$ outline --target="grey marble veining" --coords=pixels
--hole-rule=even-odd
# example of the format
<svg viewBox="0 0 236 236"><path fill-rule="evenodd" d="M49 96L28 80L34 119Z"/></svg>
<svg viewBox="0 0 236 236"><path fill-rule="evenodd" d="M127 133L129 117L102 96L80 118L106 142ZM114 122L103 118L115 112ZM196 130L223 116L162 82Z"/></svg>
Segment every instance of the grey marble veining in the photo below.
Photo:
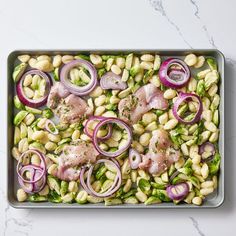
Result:
<svg viewBox="0 0 236 236"><path fill-rule="evenodd" d="M236 53L235 46L236 34L232 27L236 19L234 11L236 4L235 0L228 0L226 5L225 1L185 0L178 1L168 0L122 0L118 1L104 0L94 1L68 0L46 1L48 0L34 1L27 0L21 1L6 1L0 0L0 26L1 30L0 45L0 60L2 67L0 71L1 85L0 105L2 113L0 117L0 127L3 132L0 137L1 174L0 183L0 235L10 236L27 235L53 235L56 231L57 236L78 232L82 235L146 235L155 233L169 235L199 235L204 236L231 235L236 220L235 185L236 177L234 169L236 165L236 130L235 119L236 111L235 107L236 93ZM6 144L5 140L6 132L6 59L10 51L17 49L42 49L53 48L63 49L96 48L217 48L225 54L226 58L226 128L225 132L226 154L226 199L224 205L218 209L212 210L180 210L132 211L80 210L76 211L68 210L17 210L9 206L6 199Z"/></svg>

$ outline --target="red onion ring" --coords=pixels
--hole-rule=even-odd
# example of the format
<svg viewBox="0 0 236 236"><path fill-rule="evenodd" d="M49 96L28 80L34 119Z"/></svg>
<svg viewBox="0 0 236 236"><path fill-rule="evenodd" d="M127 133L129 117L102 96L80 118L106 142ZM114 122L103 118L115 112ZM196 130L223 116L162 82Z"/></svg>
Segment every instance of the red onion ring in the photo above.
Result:
<svg viewBox="0 0 236 236"><path fill-rule="evenodd" d="M138 152L138 151L132 148L129 150L129 159L130 165L132 169L136 169L138 168L142 158L141 157L141 156Z"/></svg>
<svg viewBox="0 0 236 236"><path fill-rule="evenodd" d="M121 77L112 72L107 72L101 77L100 81L100 85L102 89L106 90L108 89L123 90L127 88L127 84L121 80Z"/></svg>
<svg viewBox="0 0 236 236"><path fill-rule="evenodd" d="M132 133L130 128L123 120L116 118L108 118L98 123L98 124L95 128L93 134L93 142L94 146L99 153L104 156L113 157L119 156L121 154L128 149L131 144L132 140ZM100 148L98 143L99 139L97 138L97 134L100 128L101 127L106 124L111 124L109 123L113 124L112 123L120 125L125 129L128 135L127 145L118 150L114 152L109 152L105 151Z"/></svg>
<svg viewBox="0 0 236 236"><path fill-rule="evenodd" d="M41 191L44 187L46 183L46 173L40 180L35 183L33 183L33 192L36 193ZM42 169L37 169L39 170L35 170L35 173L34 178L35 178L41 175Z"/></svg>
<svg viewBox="0 0 236 236"><path fill-rule="evenodd" d="M97 72L94 66L89 62L85 60L81 59L77 59L70 62L63 66L60 73L60 77L61 81L67 89L67 90L73 94L80 96L82 96L86 95L92 91L95 87L97 84ZM86 85L82 87L72 84L68 78L69 71L76 66L82 66L87 70L89 71L91 78L90 77L90 82Z"/></svg>
<svg viewBox="0 0 236 236"><path fill-rule="evenodd" d="M175 58L169 58L162 63L159 70L159 76L161 83L167 87L174 88L181 88L185 86L188 82L190 78L190 71L188 67L185 62L179 59ZM176 68L171 69L170 67L174 65L177 65L182 68L180 69L174 69ZM175 79L178 78L177 80Z"/></svg>
<svg viewBox="0 0 236 236"><path fill-rule="evenodd" d="M115 163L110 160L104 159L99 159L95 164L89 168L87 180L87 186L90 192L97 197L107 197L111 195L117 191L120 188L122 179L121 177L121 173L120 169ZM98 163L108 163L114 165L115 169L117 170L117 174L113 183L111 187L104 193L98 193L92 188L91 183L91 176L94 168L96 164L100 164Z"/></svg>
<svg viewBox="0 0 236 236"><path fill-rule="evenodd" d="M16 92L19 98L19 99L23 104L28 106L34 108L40 107L46 104L48 95L49 95L50 90L52 83L51 77L45 73L39 70L31 70L23 74L23 75L17 83L16 88ZM38 75L44 79L45 79L46 83L46 91L44 96L38 99L30 99L24 94L23 85L24 80L27 75Z"/></svg>
<svg viewBox="0 0 236 236"><path fill-rule="evenodd" d="M89 127L88 126L90 121L96 120L101 121L108 119L106 118L108 117L96 116L90 116L88 120L86 121L84 129L85 134L91 138L92 140L93 136L93 131L92 134L89 130ZM108 133L103 137L97 139L99 140L106 140L110 138L112 134L112 125L109 124L108 127Z"/></svg>
<svg viewBox="0 0 236 236"><path fill-rule="evenodd" d="M49 133L54 134L58 134L59 133L58 129L57 129L55 124L53 123L54 122L48 119L47 120L45 124L45 128ZM55 131L54 132L50 129L49 125L52 125Z"/></svg>
<svg viewBox="0 0 236 236"><path fill-rule="evenodd" d="M212 160L213 159L216 152L214 144L213 144L210 142L206 142L202 144L199 149L199 155L203 156L201 155L206 151L206 148L209 148L211 153L211 156L208 157L204 159L203 157L201 159L202 162L208 162Z"/></svg>
<svg viewBox="0 0 236 236"><path fill-rule="evenodd" d="M41 178L40 177L43 172L43 171L41 168L34 165L27 165L23 167L22 167L20 171L21 177L27 171L28 171L32 174L31 175L30 181L33 183L28 183L24 180L18 176L18 181L20 185L24 190L26 192L31 194L34 193L40 192L44 187L46 183L46 177L45 173ZM35 182L35 179L36 177L41 179L39 179L39 180ZM39 181L42 181L42 183L38 184Z"/></svg>
<svg viewBox="0 0 236 236"><path fill-rule="evenodd" d="M200 97L198 95L189 93L184 93L180 92L179 95L179 96L175 102L172 109L173 113L173 114L178 121L184 124L192 124L199 121L201 119L201 115L203 110L203 106ZM190 121L186 121L179 116L178 113L178 109L182 102L187 101L193 98L196 98L199 104L198 110L195 115L193 119Z"/></svg>
<svg viewBox="0 0 236 236"><path fill-rule="evenodd" d="M32 149L33 150L28 150L21 155L17 164L16 171L18 176L23 182L28 183L35 183L41 179L46 173L46 164L44 155L40 152L36 150ZM28 180L24 178L23 177L21 171L25 166L21 166L22 164L22 160L25 155L30 154L28 153L32 153L37 154L41 161L41 166L29 165L25 165L28 166L29 166L37 168L41 168L42 170L42 171L41 175L37 178L33 180Z"/></svg>
<svg viewBox="0 0 236 236"><path fill-rule="evenodd" d="M183 182L184 183L180 183L175 185L170 185L166 188L167 194L172 200L182 200L186 195L187 197L187 195L189 191L189 187L187 183Z"/></svg>

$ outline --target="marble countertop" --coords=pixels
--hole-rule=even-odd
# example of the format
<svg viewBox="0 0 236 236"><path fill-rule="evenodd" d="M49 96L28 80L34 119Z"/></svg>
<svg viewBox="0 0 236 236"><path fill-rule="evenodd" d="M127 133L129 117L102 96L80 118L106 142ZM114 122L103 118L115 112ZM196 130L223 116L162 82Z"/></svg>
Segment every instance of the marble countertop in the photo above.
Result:
<svg viewBox="0 0 236 236"><path fill-rule="evenodd" d="M169 0L112 0L87 1L71 0L44 0L36 1L24 0L20 1L6 0L0 0L0 59L1 65L0 76L1 82L0 97L0 127L1 131L0 140L1 173L0 184L0 234L8 236L29 235L64 235L72 233L83 235L162 235L199 235L203 236L218 235L233 235L236 218L236 169L236 127L235 123L236 107L234 102L236 98L236 31L234 30L236 1L232 0L225 1L219 0L181 0L177 1ZM8 54L15 49L56 49L85 49L89 48L102 49L139 49L146 48L150 49L183 48L187 49L196 48L217 48L225 54L226 59L225 118L225 143L226 147L225 164L225 202L220 208L214 209L180 210L61 210L17 210L9 206L6 199L6 109L6 89L7 85L6 74L6 62Z"/></svg>

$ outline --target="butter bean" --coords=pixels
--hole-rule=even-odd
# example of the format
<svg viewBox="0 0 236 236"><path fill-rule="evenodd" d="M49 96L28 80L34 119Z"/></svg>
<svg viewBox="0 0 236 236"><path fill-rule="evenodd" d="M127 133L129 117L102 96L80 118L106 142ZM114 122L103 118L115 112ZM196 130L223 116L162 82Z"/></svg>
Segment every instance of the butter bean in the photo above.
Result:
<svg viewBox="0 0 236 236"><path fill-rule="evenodd" d="M66 64L72 61L73 59L74 61L74 57L71 55L63 55L61 60L62 60L63 63Z"/></svg>
<svg viewBox="0 0 236 236"><path fill-rule="evenodd" d="M61 65L62 61L62 56L61 55L57 55L53 57L53 63L52 61L53 67L59 67Z"/></svg>
<svg viewBox="0 0 236 236"><path fill-rule="evenodd" d="M192 199L192 203L195 205L199 205L198 206L202 204L202 198L200 197L195 197Z"/></svg>
<svg viewBox="0 0 236 236"><path fill-rule="evenodd" d="M141 135L139 139L140 144L144 146L148 146L149 142L151 138L151 134L149 133L145 133Z"/></svg>
<svg viewBox="0 0 236 236"><path fill-rule="evenodd" d="M179 122L175 119L173 119L169 120L164 126L165 131L166 130L170 130L174 128L175 128L178 123Z"/></svg>
<svg viewBox="0 0 236 236"><path fill-rule="evenodd" d="M212 187L208 187L210 188L206 188L200 189L200 193L205 196L208 195L214 191L214 188Z"/></svg>
<svg viewBox="0 0 236 236"><path fill-rule="evenodd" d="M150 62L154 61L154 56L150 54L144 54L141 56L141 60L143 61Z"/></svg>
<svg viewBox="0 0 236 236"><path fill-rule="evenodd" d="M111 67L111 71L116 74L119 75L121 74L121 69L116 65L112 65Z"/></svg>
<svg viewBox="0 0 236 236"><path fill-rule="evenodd" d="M216 132L217 130L217 129L216 125L212 122L205 121L204 124L205 128L210 131L212 132Z"/></svg>
<svg viewBox="0 0 236 236"><path fill-rule="evenodd" d="M208 177L209 173L209 169L207 164L205 162L202 166L201 170L201 174L204 179L206 179Z"/></svg>
<svg viewBox="0 0 236 236"><path fill-rule="evenodd" d="M30 59L30 55L21 55L17 57L19 61L21 61L23 63L27 63Z"/></svg>
<svg viewBox="0 0 236 236"><path fill-rule="evenodd" d="M172 89L167 89L164 93L164 95L163 95L165 99L171 99L175 97L176 95L176 91Z"/></svg>
<svg viewBox="0 0 236 236"><path fill-rule="evenodd" d="M146 125L150 124L151 122L156 121L157 117L156 114L155 114L151 112L148 112L144 114L142 118L143 123Z"/></svg>
<svg viewBox="0 0 236 236"><path fill-rule="evenodd" d="M197 59L197 61L195 65L193 66L196 68L200 68L204 65L205 61L205 57L203 56L199 56Z"/></svg>
<svg viewBox="0 0 236 236"><path fill-rule="evenodd" d="M196 64L197 63L197 59L196 55L192 54L190 54L186 56L184 60L185 62L188 66L192 66Z"/></svg>
<svg viewBox="0 0 236 236"><path fill-rule="evenodd" d="M167 123L168 119L168 113L167 112L165 113L160 116L159 117L159 123L163 125Z"/></svg>
<svg viewBox="0 0 236 236"><path fill-rule="evenodd" d="M145 70L148 70L153 69L153 63L151 62L146 62L144 61L140 63L140 67Z"/></svg>
<svg viewBox="0 0 236 236"><path fill-rule="evenodd" d="M23 202L27 200L27 196L28 197L26 192L22 189L18 189L17 192L17 199L19 202Z"/></svg>
<svg viewBox="0 0 236 236"><path fill-rule="evenodd" d="M96 116L100 116L104 113L105 109L105 107L104 106L100 106L96 108L94 114Z"/></svg>

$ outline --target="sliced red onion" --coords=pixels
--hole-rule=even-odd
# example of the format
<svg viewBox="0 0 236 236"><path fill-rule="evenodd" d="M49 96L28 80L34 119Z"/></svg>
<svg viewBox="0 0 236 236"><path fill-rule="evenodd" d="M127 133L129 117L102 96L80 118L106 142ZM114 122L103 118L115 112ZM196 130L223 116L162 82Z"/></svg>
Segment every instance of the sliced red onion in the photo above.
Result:
<svg viewBox="0 0 236 236"><path fill-rule="evenodd" d="M200 154L202 158L202 162L208 162L212 160L213 159L216 152L214 144L210 143L211 142L206 142L202 144L199 149L199 154ZM210 153L210 156L206 157L204 157L204 154L205 152Z"/></svg>
<svg viewBox="0 0 236 236"><path fill-rule="evenodd" d="M107 197L111 195L117 191L120 188L122 179L121 177L121 173L120 169L115 163L110 160L104 159L100 159L94 165L89 168L87 180L87 187L92 194L97 197ZM103 193L99 193L94 190L91 184L91 177L93 170L95 166L96 165L100 163L108 163L112 165L113 165L117 172L116 176L112 185L107 191Z"/></svg>
<svg viewBox="0 0 236 236"><path fill-rule="evenodd" d="M50 76L43 72L39 70L31 70L23 74L23 75L17 83L16 88L16 92L19 98L19 99L23 104L28 106L34 108L40 107L46 104L48 95L49 95L50 89L52 85L52 81ZM38 75L44 79L45 79L46 83L46 88L44 96L38 99L29 99L25 94L23 88L23 84L24 80L27 75Z"/></svg>
<svg viewBox="0 0 236 236"><path fill-rule="evenodd" d="M33 192L36 193L41 191L44 187L46 183L46 174L44 174L42 178L38 181L37 182L32 184L33 186ZM39 178L41 174L44 171L41 169L37 169L39 170L35 170L35 172L34 179Z"/></svg>
<svg viewBox="0 0 236 236"><path fill-rule="evenodd" d="M85 60L81 59L77 59L70 62L63 66L60 73L60 77L61 81L68 90L69 91L73 94L80 96L83 96L88 94L94 89L97 84L97 72L94 66L89 62ZM69 73L72 68L76 67L79 66L80 66L84 68L89 71L90 75L90 82L86 85L81 87L76 85L72 83L68 77L69 77Z"/></svg>
<svg viewBox="0 0 236 236"><path fill-rule="evenodd" d="M41 179L46 173L46 165L45 158L43 154L37 150L31 149L33 150L28 150L21 155L18 162L16 169L18 177L24 182L27 183L35 183ZM35 154L40 158L41 162L40 166L30 165L22 166L22 161L25 155L27 155L31 153ZM40 175L32 180L28 180L23 177L24 172L27 170L26 169L26 168L41 169L42 171L41 175Z"/></svg>
<svg viewBox="0 0 236 236"><path fill-rule="evenodd" d="M101 121L108 119L106 117L98 116L90 116L88 120L86 121L84 129L85 134L91 138L93 138L93 132L91 132L88 126L89 126L89 122L96 120ZM112 134L112 126L110 123L108 126L108 133L103 137L97 139L99 140L106 140L110 138Z"/></svg>
<svg viewBox="0 0 236 236"><path fill-rule="evenodd" d="M172 200L181 200L185 197L186 197L189 191L189 187L187 183L183 182L184 183L180 183L175 185L170 185L166 188L167 194Z"/></svg>
<svg viewBox="0 0 236 236"><path fill-rule="evenodd" d="M93 195L87 186L84 180L84 176L86 169L87 168L82 168L80 174L80 183L83 189L89 194Z"/></svg>
<svg viewBox="0 0 236 236"><path fill-rule="evenodd" d="M41 168L34 165L26 165L20 169L20 175L18 175L18 181L21 187L28 193L36 193L41 191L44 187L46 183L46 176L45 171L41 169ZM30 180L26 180L20 177L23 176L26 171L29 171L31 175L31 176ZM41 174L44 173L44 175Z"/></svg>
<svg viewBox="0 0 236 236"><path fill-rule="evenodd" d="M93 134L93 142L94 146L98 152L102 155L109 157L114 157L118 156L128 149L131 144L132 140L132 133L130 128L123 120L116 118L108 118L98 123L98 124L95 128ZM100 128L104 125L108 125L109 124L116 124L123 127L126 131L128 135L127 145L121 148L114 152L109 152L102 150L99 146L99 139L97 138L97 134Z"/></svg>
<svg viewBox="0 0 236 236"><path fill-rule="evenodd" d="M56 126L53 121L52 121L48 119L47 120L45 124L45 128L49 133L54 134L58 134L59 132L57 128L56 127ZM54 131L51 130L50 125L53 127Z"/></svg>
<svg viewBox="0 0 236 236"><path fill-rule="evenodd" d="M175 101L172 109L173 113L173 114L178 121L184 124L192 124L199 121L201 119L201 115L203 110L203 106L201 100L199 96L195 94L179 92L179 96L176 101ZM180 105L185 101L190 101L194 98L197 99L197 100L199 104L198 110L192 120L188 121L186 121L178 115L178 110Z"/></svg>
<svg viewBox="0 0 236 236"><path fill-rule="evenodd" d="M190 78L190 71L188 67L185 62L179 59L175 58L169 58L162 63L159 70L159 76L161 83L167 87L174 88L181 88L185 86L188 82ZM176 65L182 69L170 68L174 65Z"/></svg>
<svg viewBox="0 0 236 236"><path fill-rule="evenodd" d="M138 168L140 163L141 163L141 156L138 152L138 151L132 148L129 150L129 159L130 165L132 169L136 169Z"/></svg>
<svg viewBox="0 0 236 236"><path fill-rule="evenodd" d="M121 80L121 77L112 72L107 72L102 76L100 80L100 84L101 88L106 90L108 89L123 90L127 88L127 84Z"/></svg>
<svg viewBox="0 0 236 236"><path fill-rule="evenodd" d="M177 170L170 176L169 181L171 182L180 172Z"/></svg>

